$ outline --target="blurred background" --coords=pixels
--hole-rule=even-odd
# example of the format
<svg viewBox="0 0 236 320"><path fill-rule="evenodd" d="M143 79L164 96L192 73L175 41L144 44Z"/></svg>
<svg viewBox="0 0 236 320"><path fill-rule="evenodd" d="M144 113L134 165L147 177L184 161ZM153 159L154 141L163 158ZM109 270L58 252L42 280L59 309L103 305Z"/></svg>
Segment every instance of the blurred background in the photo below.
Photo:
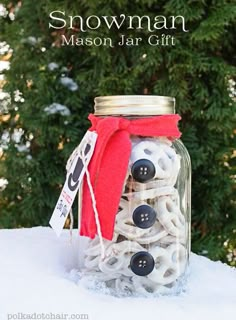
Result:
<svg viewBox="0 0 236 320"><path fill-rule="evenodd" d="M87 118L88 114L93 111L93 98L100 95L147 94L171 96L176 97L177 111L182 117L181 125L182 139L189 151L192 161L192 251L209 257L215 260L219 259L231 265L236 265L236 141L235 136L236 130L236 51L236 5L234 0L198 0L175 0L163 1L141 0L129 1L125 0L71 1L67 0L9 1L0 0L0 228L16 228L42 225L47 226L65 178L65 166L69 155L78 144L89 125ZM61 46L61 36L74 34L78 37L110 37L116 41L120 38L117 29L100 28L86 33L79 32L79 27L75 24L73 29L49 29L49 13L55 10L65 11L67 15L96 16L107 16L124 14L154 17L158 15L181 15L185 17L187 34L179 28L170 31L176 40L175 46L160 46L152 47L146 43L133 47ZM128 30L124 27L119 32L131 37L146 37L151 34L146 30ZM162 34L171 30L160 30Z"/></svg>

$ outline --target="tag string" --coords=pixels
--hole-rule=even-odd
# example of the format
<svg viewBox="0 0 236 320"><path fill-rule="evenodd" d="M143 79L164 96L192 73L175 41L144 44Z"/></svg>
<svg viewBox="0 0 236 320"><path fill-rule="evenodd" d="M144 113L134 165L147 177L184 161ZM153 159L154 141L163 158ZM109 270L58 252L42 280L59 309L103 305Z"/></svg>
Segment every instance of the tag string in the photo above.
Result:
<svg viewBox="0 0 236 320"><path fill-rule="evenodd" d="M72 244L72 240L73 232L72 234L73 229L74 219L72 209L72 207L69 212L70 220L70 241Z"/></svg>
<svg viewBox="0 0 236 320"><path fill-rule="evenodd" d="M97 232L99 239L101 250L101 258L103 259L105 256L105 249L102 235L100 222L99 218L99 214L97 208L96 201L93 189L91 182L90 175L85 161L85 157L86 157L81 151L80 155L85 171L87 182L91 197L95 218L97 230Z"/></svg>
<svg viewBox="0 0 236 320"><path fill-rule="evenodd" d="M75 149L70 156L67 162L66 168L67 172L69 171L72 165L74 160L77 156L79 153L83 164L85 172L87 182L92 202L92 205L94 213L97 230L97 232L99 239L101 250L101 258L103 259L105 256L105 248L104 246L100 223L99 216L97 208L96 201L93 189L91 182L90 176L86 163L86 155L83 153L79 151L79 146L75 148ZM71 221L70 226L70 233L72 236L72 231L74 219L73 220L72 208L70 211L70 217Z"/></svg>

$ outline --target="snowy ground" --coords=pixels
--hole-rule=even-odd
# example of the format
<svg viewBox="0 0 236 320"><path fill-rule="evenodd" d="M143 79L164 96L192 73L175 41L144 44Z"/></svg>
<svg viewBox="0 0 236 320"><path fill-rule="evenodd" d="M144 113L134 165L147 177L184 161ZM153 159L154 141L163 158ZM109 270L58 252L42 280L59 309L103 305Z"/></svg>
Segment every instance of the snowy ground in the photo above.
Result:
<svg viewBox="0 0 236 320"><path fill-rule="evenodd" d="M11 319L26 319L30 316L34 319L73 319L71 318L98 320L144 320L156 319L165 320L200 320L223 320L235 319L236 309L236 270L229 267L219 262L213 262L203 257L192 254L191 258L190 277L187 292L177 297L164 297L152 299L138 298L116 298L88 291L79 286L75 273L78 251L78 242L75 230L71 244L69 231L64 231L59 240L50 228L39 227L30 229L0 230L0 320ZM64 313L64 318L58 318Z"/></svg>

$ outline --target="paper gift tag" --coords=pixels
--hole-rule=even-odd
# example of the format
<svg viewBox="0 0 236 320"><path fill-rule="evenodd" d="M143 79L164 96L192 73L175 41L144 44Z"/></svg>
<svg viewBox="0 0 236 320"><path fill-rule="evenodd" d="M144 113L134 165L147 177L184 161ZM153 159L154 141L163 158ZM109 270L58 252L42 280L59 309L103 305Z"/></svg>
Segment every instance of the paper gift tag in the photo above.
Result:
<svg viewBox="0 0 236 320"><path fill-rule="evenodd" d="M93 131L87 131L81 142L75 151L75 157L67 174L66 180L65 182L59 198L55 207L51 218L49 223L54 230L58 236L60 236L69 213L75 198L76 194L79 189L85 173L85 169L88 165L92 157L94 150L97 138L97 133Z"/></svg>

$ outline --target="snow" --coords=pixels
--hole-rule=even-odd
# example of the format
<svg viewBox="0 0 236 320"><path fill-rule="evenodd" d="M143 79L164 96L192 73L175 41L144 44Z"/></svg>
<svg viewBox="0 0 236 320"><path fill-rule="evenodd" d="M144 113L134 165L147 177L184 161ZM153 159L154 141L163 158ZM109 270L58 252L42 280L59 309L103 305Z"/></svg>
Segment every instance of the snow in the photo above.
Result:
<svg viewBox="0 0 236 320"><path fill-rule="evenodd" d="M2 6L4 5L0 3L0 17L6 17L8 13L8 12L5 6Z"/></svg>
<svg viewBox="0 0 236 320"><path fill-rule="evenodd" d="M57 63L53 62L52 62L48 64L48 69L51 71L53 71L59 68L59 65Z"/></svg>
<svg viewBox="0 0 236 320"><path fill-rule="evenodd" d="M27 140L26 144L15 144L15 146L18 152L27 152L29 151L30 143L29 144Z"/></svg>
<svg viewBox="0 0 236 320"><path fill-rule="evenodd" d="M34 45L36 45L38 41L37 40L34 36L29 36L26 40L29 44Z"/></svg>
<svg viewBox="0 0 236 320"><path fill-rule="evenodd" d="M62 105L58 103L52 103L52 104L45 108L44 107L44 111L48 114L54 114L58 113L63 116L69 116L71 113L69 109L64 105Z"/></svg>
<svg viewBox="0 0 236 320"><path fill-rule="evenodd" d="M14 128L14 130L11 136L11 138L14 142L19 143L20 143L22 137L24 133L24 130L21 128Z"/></svg>
<svg viewBox="0 0 236 320"><path fill-rule="evenodd" d="M0 145L1 149L5 150L8 149L8 145L10 141L10 135L9 131L6 130L5 129L0 137Z"/></svg>
<svg viewBox="0 0 236 320"><path fill-rule="evenodd" d="M15 19L15 14L12 12L10 12L9 15L10 20L14 21Z"/></svg>
<svg viewBox="0 0 236 320"><path fill-rule="evenodd" d="M19 102L23 103L25 101L23 97L22 96L22 91L21 93L18 89L14 91L14 100L15 102Z"/></svg>
<svg viewBox="0 0 236 320"><path fill-rule="evenodd" d="M0 61L0 72L4 71L5 70L9 70L10 68L10 62L8 61Z"/></svg>
<svg viewBox="0 0 236 320"><path fill-rule="evenodd" d="M8 53L12 53L12 50L9 45L6 41L1 41L0 44L0 55L3 55ZM1 10L1 3L0 5L0 12ZM1 13L0 15L1 17Z"/></svg>
<svg viewBox="0 0 236 320"><path fill-rule="evenodd" d="M153 298L117 298L99 293L86 290L80 284L77 276L78 256L79 252L77 232L75 229L71 238L68 230L64 230L61 237L57 238L53 230L45 227L36 227L29 229L0 230L0 319L5 320L18 313L31 314L52 314L67 313L68 315L77 314L88 314L88 319L105 320L127 320L132 319L139 320L143 319L180 320L218 320L234 318L236 310L236 270L219 262L214 262L204 257L192 253L190 264L190 276L186 292L178 296Z"/></svg>
<svg viewBox="0 0 236 320"><path fill-rule="evenodd" d="M4 178L1 177L0 180L0 191L3 191L6 187L8 184L8 180Z"/></svg>
<svg viewBox="0 0 236 320"><path fill-rule="evenodd" d="M64 86L71 91L75 91L78 90L78 86L76 82L73 82L75 81L71 78L67 77L61 77L60 79L60 83Z"/></svg>
<svg viewBox="0 0 236 320"><path fill-rule="evenodd" d="M1 89L0 90L0 114L3 114L8 112L8 108L11 103L11 98L9 93L5 92Z"/></svg>
<svg viewBox="0 0 236 320"><path fill-rule="evenodd" d="M228 82L228 89L230 98L235 102L236 100L236 83L233 79L229 79Z"/></svg>

